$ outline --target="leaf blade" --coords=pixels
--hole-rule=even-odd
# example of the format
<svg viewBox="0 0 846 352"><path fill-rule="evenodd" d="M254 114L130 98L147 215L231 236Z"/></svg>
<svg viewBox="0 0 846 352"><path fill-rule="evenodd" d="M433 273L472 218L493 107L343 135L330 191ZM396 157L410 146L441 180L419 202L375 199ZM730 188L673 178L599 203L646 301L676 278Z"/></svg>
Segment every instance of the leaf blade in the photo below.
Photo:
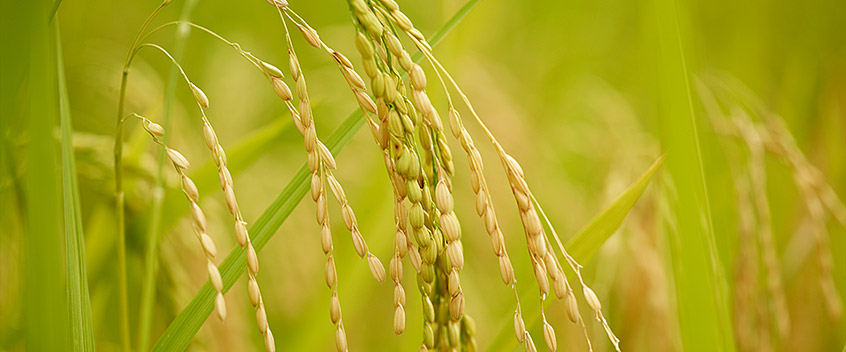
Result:
<svg viewBox="0 0 846 352"><path fill-rule="evenodd" d="M591 259L599 249L621 225L626 216L636 203L652 179L654 174L662 167L666 155L662 155L633 183L595 217L575 236L566 243L567 252L580 263L584 263Z"/></svg>
<svg viewBox="0 0 846 352"><path fill-rule="evenodd" d="M700 351L735 351L733 332L729 310L727 277L719 257L711 216L711 208L701 150L700 135L697 129L697 115L693 106L689 78L688 62L694 56L686 57L686 48L693 47L688 40L689 2L682 0L655 0L657 45L661 54L654 57L659 73L656 79L659 117L662 127L661 142L669 153L667 163L667 188L669 196L667 200L673 212L669 219L674 226L666 227L671 256L680 336L683 350Z"/></svg>
<svg viewBox="0 0 846 352"><path fill-rule="evenodd" d="M89 294L85 256L85 245L81 214L80 200L72 138L72 126L69 101L63 63L62 50L58 21L53 22L56 55L58 92L61 138L62 187L64 224L67 285L67 297L71 346L73 351L95 351L95 342L91 306Z"/></svg>

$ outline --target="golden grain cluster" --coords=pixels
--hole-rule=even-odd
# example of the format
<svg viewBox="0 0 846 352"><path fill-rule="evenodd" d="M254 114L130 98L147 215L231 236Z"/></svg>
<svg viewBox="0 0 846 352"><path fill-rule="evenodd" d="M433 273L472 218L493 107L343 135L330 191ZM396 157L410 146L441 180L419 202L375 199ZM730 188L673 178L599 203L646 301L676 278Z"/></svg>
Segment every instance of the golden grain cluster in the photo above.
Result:
<svg viewBox="0 0 846 352"><path fill-rule="evenodd" d="M403 334L406 326L406 291L403 282L403 262L407 257L417 276L414 286L420 291L423 313L417 322L423 326L420 350L478 350L475 321L465 312L466 298L462 289L461 274L465 264L461 221L454 210L453 178L456 171L449 138L456 140L468 161L476 211L483 223L499 265L500 278L515 297L514 325L516 338L529 352L537 349L525 325L512 262L506 250L505 237L516 238L500 228L485 174L484 161L450 94L456 91L464 108L485 133L484 137L495 149L519 210L526 245L539 294L545 345L553 352L558 346L555 330L543 312L543 301L551 294L563 301L570 321L581 325L588 339L587 328L579 312L576 294L565 276L563 262L577 278L584 299L616 348L619 342L605 320L598 297L582 278L579 265L565 250L551 223L535 198L522 167L490 131L458 84L434 55L425 37L393 0L349 0L355 31L354 39L370 89L349 58L324 42L313 28L284 1L270 1L282 22L289 63L287 77L295 89L290 89L283 71L206 28L190 24L231 46L262 73L283 103L303 139L311 180L310 194L314 203L320 243L326 259L324 278L331 292L329 311L338 351L348 351L348 344L338 289L339 279L335 265L333 235L329 223L328 193L338 202L345 227L350 233L356 254L366 261L375 280L381 284L387 277L383 264L370 250L357 222L353 207L336 175L337 167L333 154L317 135L306 80L288 26L295 26L307 44L325 53L336 63L342 82L346 83L365 117L394 193L394 221L393 249L388 272L393 283L393 332ZM275 351L275 345L257 278L259 262L237 200L225 153L205 112L210 100L166 50L155 44L143 43L139 47L152 47L166 54L180 70L197 103L205 142L218 168L219 181L228 209L233 217L235 238L246 254L249 298L256 311L256 321L268 351ZM196 187L182 171L189 163L179 152L164 146L182 180L182 188L189 200L195 229L208 260L209 279L217 292L215 303L218 316L225 320L226 313L221 276L213 261L217 252L212 239L206 233L206 220L199 207ZM413 60L400 37L405 37L430 65L440 86L431 85L424 68ZM158 124L142 117L146 128L157 142L164 131ZM447 98L444 104L432 103L428 91L440 87ZM442 113L449 121L442 122Z"/></svg>

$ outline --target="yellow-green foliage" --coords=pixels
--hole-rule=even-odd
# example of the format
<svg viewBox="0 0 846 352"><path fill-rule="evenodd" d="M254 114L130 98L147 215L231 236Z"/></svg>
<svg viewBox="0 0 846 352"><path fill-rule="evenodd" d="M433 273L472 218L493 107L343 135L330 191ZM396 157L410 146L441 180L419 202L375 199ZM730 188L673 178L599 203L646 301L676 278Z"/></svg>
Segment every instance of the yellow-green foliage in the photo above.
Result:
<svg viewBox="0 0 846 352"><path fill-rule="evenodd" d="M416 351L422 346L493 351L536 350L613 351L618 337L622 351L846 351L846 205L846 1L479 1L348 0L344 1L169 1L3 1L0 132L0 351L228 351L272 349L283 351Z"/></svg>

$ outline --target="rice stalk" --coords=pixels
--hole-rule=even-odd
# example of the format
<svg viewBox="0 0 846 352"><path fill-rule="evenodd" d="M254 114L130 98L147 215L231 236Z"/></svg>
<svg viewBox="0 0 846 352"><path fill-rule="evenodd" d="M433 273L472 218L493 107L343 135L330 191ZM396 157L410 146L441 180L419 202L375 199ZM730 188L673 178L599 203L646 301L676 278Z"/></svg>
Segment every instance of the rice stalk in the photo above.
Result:
<svg viewBox="0 0 846 352"><path fill-rule="evenodd" d="M117 253L118 260L117 267L118 275L121 345L123 352L130 352L131 346L129 322L126 268L126 254L125 195L123 188L123 152L124 112L129 71L132 62L137 52L140 37L157 16L172 0L163 0L161 4L151 13L140 27L132 41L122 68L122 72L118 102L114 148L115 203L118 230Z"/></svg>

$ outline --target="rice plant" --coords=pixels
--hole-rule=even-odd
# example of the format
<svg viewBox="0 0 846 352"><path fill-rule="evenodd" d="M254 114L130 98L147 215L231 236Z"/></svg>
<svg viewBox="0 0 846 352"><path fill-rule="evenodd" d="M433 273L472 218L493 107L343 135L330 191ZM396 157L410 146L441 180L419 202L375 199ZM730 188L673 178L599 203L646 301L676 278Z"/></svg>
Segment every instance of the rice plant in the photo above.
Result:
<svg viewBox="0 0 846 352"><path fill-rule="evenodd" d="M4 59L2 110L2 153L3 240L0 244L0 351L108 350L133 351L227 350L608 351L825 351L846 349L846 324L843 320L846 210L843 200L846 133L842 107L844 63L839 4L751 6L757 13L750 19L735 3L662 0L613 4L458 2L361 0L321 3L273 0L238 3L163 0L159 3L44 2L4 3L3 44L18 51ZM798 17L816 23L793 30L763 25Z"/></svg>

